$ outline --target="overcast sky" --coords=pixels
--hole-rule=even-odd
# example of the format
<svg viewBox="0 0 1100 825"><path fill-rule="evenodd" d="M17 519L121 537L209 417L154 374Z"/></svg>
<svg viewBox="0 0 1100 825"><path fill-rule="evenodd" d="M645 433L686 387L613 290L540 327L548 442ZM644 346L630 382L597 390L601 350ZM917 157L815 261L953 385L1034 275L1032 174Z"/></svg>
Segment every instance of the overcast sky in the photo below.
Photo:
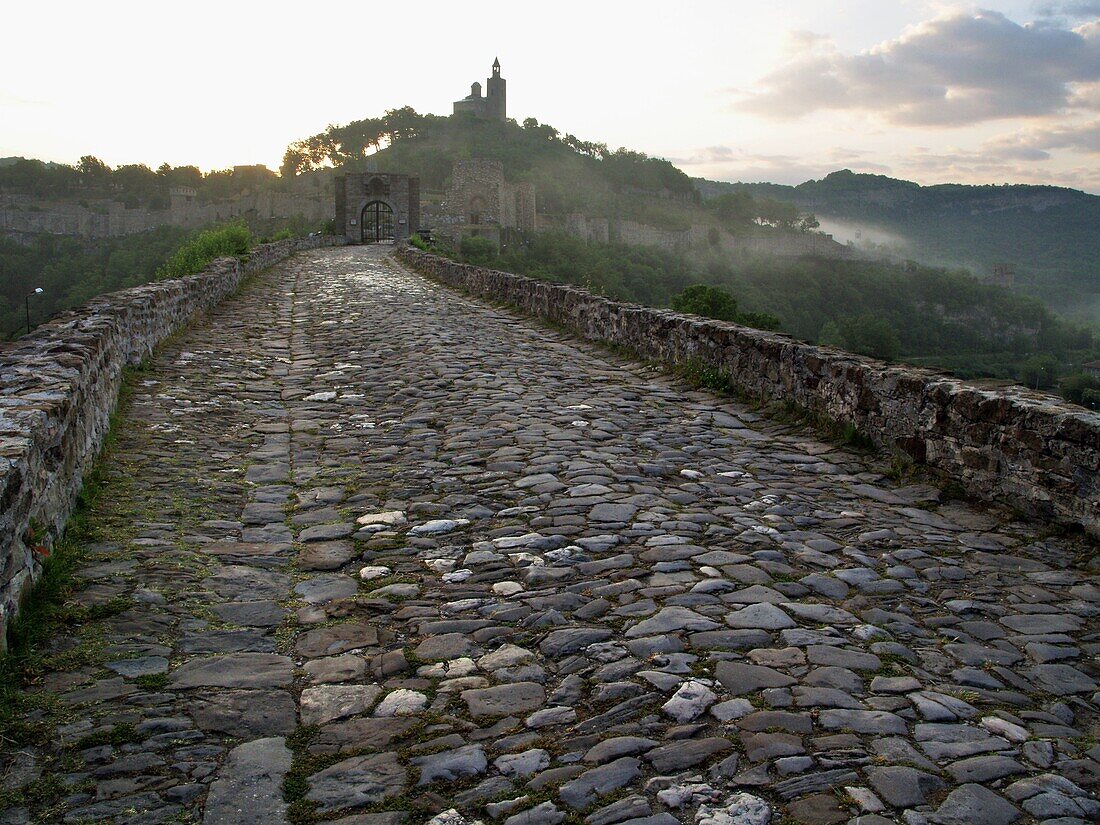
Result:
<svg viewBox="0 0 1100 825"><path fill-rule="evenodd" d="M442 115L500 58L508 84L510 117L533 117L579 137L668 157L690 174L719 179L797 183L845 167L926 182L1053 183L1100 193L1100 0L988 2L980 6L921 0L678 0L559 0L553 4L516 2L300 3L190 0L186 3L12 0L0 15L5 30L0 58L0 153L69 162L91 153L110 163L195 164L205 169L260 162L276 168L289 141L402 105Z"/></svg>

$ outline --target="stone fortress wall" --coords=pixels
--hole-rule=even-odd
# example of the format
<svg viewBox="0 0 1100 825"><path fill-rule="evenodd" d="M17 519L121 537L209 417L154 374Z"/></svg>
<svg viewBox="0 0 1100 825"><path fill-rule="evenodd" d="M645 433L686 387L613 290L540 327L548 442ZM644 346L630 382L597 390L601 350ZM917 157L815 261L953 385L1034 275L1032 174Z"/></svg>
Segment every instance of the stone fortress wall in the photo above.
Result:
<svg viewBox="0 0 1100 825"><path fill-rule="evenodd" d="M84 476L102 446L117 399L124 366L138 363L166 338L233 291L246 274L261 270L299 250L342 243L342 238L314 237L281 241L256 247L243 266L233 259L218 259L206 271L186 278L155 282L102 296L37 328L29 335L0 347L0 647L4 641L7 622L16 610L21 594L41 569L42 553L62 531L71 513Z"/></svg>
<svg viewBox="0 0 1100 825"><path fill-rule="evenodd" d="M499 242L501 229L517 229L524 232L535 232L538 228L535 188L531 183L510 183L505 180L502 164L498 161L482 159L460 160L454 163L450 181L440 205L422 207L421 224L430 228L437 234L455 241L466 235L483 235Z"/></svg>
<svg viewBox="0 0 1100 825"><path fill-rule="evenodd" d="M118 237L148 231L164 225L199 228L237 217L284 218L300 215L310 221L321 222L332 217L332 183L326 181L314 191L296 192L262 191L223 201L201 202L195 196L193 190L173 189L170 195L170 206L167 210L128 209L119 201L92 201L85 205L71 201L47 201L27 195L0 195L0 235L25 240L39 234L50 234L86 238Z"/></svg>
<svg viewBox="0 0 1100 825"><path fill-rule="evenodd" d="M563 216L539 215L540 228L563 232L588 242L607 243L611 242L642 246L653 246L670 251L683 252L706 249L712 246L708 227L697 223L686 229L666 229L631 220L589 216L579 213L573 213ZM852 258L858 256L855 250L836 241L829 234L775 231L764 234L737 236L723 231L718 234L718 248L732 256L751 255L787 257L809 257Z"/></svg>
<svg viewBox="0 0 1100 825"><path fill-rule="evenodd" d="M1038 518L1082 527L1092 535L1100 537L1100 414L1021 388L990 390L925 369L885 363L836 350L802 343L784 335L606 299L579 288L458 263L411 248L397 252L405 263L447 285L512 305L532 315L569 328L586 339L626 347L643 357L671 365L698 362L729 374L733 386L766 403L792 402L813 414L856 427L881 447L898 450L961 484L969 494L981 499L1003 501Z"/></svg>
<svg viewBox="0 0 1100 825"><path fill-rule="evenodd" d="M220 202L200 202L191 189L172 189L168 210L128 209L118 201L94 202L84 206L72 201L45 202L25 195L0 195L0 235L27 242L40 233L87 238L117 237L146 231L165 225L199 228L237 217L286 218L298 215L317 223L332 218L336 177L316 175L304 183L300 192L263 191ZM420 203L418 223L455 242L467 234L479 234L499 242L501 229L561 231L589 242L617 242L681 252L711 248L707 227L699 225L679 230L662 228L627 219L612 219L575 213L562 216L538 213L535 187L529 183L514 184L505 181L501 163L483 159L456 161L449 185L440 204ZM771 233L755 236L735 236L722 232L719 237L719 248L732 255L851 258L858 253L823 233Z"/></svg>

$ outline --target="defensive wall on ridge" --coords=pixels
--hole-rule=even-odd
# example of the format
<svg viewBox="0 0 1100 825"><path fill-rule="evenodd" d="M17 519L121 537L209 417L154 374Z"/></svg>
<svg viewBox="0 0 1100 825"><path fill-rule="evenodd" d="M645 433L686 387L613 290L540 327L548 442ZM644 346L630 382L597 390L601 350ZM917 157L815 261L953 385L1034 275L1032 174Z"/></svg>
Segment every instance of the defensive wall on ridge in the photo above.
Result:
<svg viewBox="0 0 1100 825"><path fill-rule="evenodd" d="M256 247L243 265L230 258L217 259L207 270L190 277L156 282L102 296L35 329L31 334L0 348L0 640L26 586L36 575L53 539L60 535L72 511L86 472L103 444L118 397L125 366L137 364L161 342L234 291L246 275L266 268L299 250L342 243L342 238L313 237L275 242Z"/></svg>
<svg viewBox="0 0 1100 825"><path fill-rule="evenodd" d="M930 370L895 365L793 340L788 336L607 299L575 287L459 263L407 247L397 253L407 265L450 286L511 305L580 334L585 339L625 347L641 357L670 365L698 364L727 374L732 387L764 403L793 403L814 416L857 428L878 446L896 450L962 484L968 494L981 499L1003 501L1035 517L1082 527L1093 535L1100 535L1100 414L1022 388L986 389Z"/></svg>

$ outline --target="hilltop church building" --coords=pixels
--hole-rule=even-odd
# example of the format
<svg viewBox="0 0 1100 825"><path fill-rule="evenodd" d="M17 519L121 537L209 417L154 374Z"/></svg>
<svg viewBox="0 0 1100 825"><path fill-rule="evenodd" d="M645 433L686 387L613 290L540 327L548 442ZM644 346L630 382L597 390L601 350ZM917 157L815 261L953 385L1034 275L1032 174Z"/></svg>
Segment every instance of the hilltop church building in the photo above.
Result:
<svg viewBox="0 0 1100 825"><path fill-rule="evenodd" d="M495 59L492 68L492 76L486 80L486 96L482 96L482 85L478 82L474 82L471 87L470 95L463 99L453 102L453 114L471 113L477 117L485 119L502 121L506 120L506 81L500 76L501 69L499 59Z"/></svg>

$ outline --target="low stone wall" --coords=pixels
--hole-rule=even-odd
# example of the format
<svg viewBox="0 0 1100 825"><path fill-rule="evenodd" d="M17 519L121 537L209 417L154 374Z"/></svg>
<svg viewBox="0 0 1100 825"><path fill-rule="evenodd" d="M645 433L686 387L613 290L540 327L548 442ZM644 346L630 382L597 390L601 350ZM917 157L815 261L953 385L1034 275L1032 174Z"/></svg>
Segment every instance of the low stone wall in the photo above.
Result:
<svg viewBox="0 0 1100 825"><path fill-rule="evenodd" d="M124 366L138 363L168 336L188 323L196 314L210 309L236 288L246 274L265 268L299 250L341 243L340 238L316 237L281 241L257 246L243 265L231 258L218 259L206 271L190 277L156 282L102 296L43 325L17 341L0 345L0 647L4 641L7 622L16 610L22 592L38 572L43 555L63 529L80 490L85 471L98 454L116 403Z"/></svg>
<svg viewBox="0 0 1100 825"><path fill-rule="evenodd" d="M1079 526L1100 537L1100 415L1025 388L987 389L930 370L899 366L793 340L788 336L602 298L579 288L461 264L411 248L401 248L397 255L411 267L447 285L505 302L531 314L569 328L586 339L628 347L643 357L671 365L697 361L728 373L733 384L763 403L792 402L812 413L858 429L881 447L896 449L961 483L969 494L982 499L1003 501L1038 518Z"/></svg>

